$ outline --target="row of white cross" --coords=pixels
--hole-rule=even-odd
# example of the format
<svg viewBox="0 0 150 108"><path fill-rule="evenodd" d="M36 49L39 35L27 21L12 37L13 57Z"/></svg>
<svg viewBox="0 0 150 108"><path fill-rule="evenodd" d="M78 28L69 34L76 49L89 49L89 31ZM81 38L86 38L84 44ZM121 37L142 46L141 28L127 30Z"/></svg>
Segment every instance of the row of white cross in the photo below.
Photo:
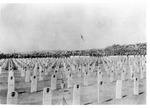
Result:
<svg viewBox="0 0 150 108"><path fill-rule="evenodd" d="M83 84L86 86L88 85L88 81L89 77L92 73L97 75L98 95L98 103L100 99L99 92L100 94L100 88L103 88L104 85L103 80L103 72L101 66L102 63L104 67L106 71L106 72L110 79L110 83L114 81L114 76L120 74L120 79L116 81L116 99L121 99L122 97L122 83L126 78L126 74L129 73L131 77L131 80L134 80L134 85L133 94L138 96L139 92L139 81L140 79L144 79L146 76L146 58L143 56L135 56L137 57L131 56L128 57L124 56L112 56L110 57L100 57L102 58L94 57L79 57L63 58L57 59L53 58L31 59L12 59L14 60L9 62L8 85L7 104L17 104L18 93L15 90L15 79L13 69L12 71L13 64L12 62L17 66L20 73L21 73L21 77L25 77L25 82L30 82L31 84L31 88L30 92L32 93L37 91L38 76L39 74L39 81L43 81L44 80L44 76L48 75L53 66L56 66L54 70L53 76L52 74L51 77L51 87L47 87L43 89L43 104L52 104L52 91L57 89L57 79L59 75L60 75L63 80L63 76L64 74L67 79L67 86L68 88L73 87L73 99L72 104L80 104L80 84L73 84L73 74L76 73L79 78L82 78L82 74L84 80ZM60 70L59 66L63 66L63 72L60 72ZM5 63L3 63L3 64L0 68L0 72L2 75L2 68ZM140 77L138 77L138 72L140 75ZM31 70L33 70L32 74L31 75ZM98 65L97 67L95 66ZM62 88L63 90L63 85Z"/></svg>

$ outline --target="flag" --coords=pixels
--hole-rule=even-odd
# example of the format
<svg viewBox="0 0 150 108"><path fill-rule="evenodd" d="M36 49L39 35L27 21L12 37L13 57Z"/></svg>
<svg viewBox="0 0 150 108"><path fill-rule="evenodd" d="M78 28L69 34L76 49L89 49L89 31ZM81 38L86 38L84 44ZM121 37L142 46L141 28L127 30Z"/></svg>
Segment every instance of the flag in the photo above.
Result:
<svg viewBox="0 0 150 108"><path fill-rule="evenodd" d="M81 39L85 41L83 36L81 34Z"/></svg>

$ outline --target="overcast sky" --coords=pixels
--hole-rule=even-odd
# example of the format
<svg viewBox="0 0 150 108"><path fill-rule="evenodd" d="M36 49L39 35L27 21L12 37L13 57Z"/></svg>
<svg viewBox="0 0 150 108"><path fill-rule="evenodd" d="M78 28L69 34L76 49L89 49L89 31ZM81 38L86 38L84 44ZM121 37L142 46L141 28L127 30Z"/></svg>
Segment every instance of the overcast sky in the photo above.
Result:
<svg viewBox="0 0 150 108"><path fill-rule="evenodd" d="M6 53L15 51L18 52L22 52L40 50L66 50L83 49L100 48L104 48L109 45L116 44L131 44L141 42L146 42L146 9L144 4L140 3L112 3L114 4L106 3L99 3L95 4L1 4L0 8L1 12L0 19L0 52ZM81 40L81 35L83 35L85 41Z"/></svg>

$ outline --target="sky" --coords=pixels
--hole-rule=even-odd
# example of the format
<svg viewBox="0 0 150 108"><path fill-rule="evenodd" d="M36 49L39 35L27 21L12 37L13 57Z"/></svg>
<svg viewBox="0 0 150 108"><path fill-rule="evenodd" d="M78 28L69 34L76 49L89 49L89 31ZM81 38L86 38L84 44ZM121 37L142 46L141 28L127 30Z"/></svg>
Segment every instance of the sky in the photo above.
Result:
<svg viewBox="0 0 150 108"><path fill-rule="evenodd" d="M104 48L110 45L117 44L130 44L146 42L146 9L144 3L117 3L94 3L90 4L82 3L52 3L46 4L44 3L40 4L34 3L30 4L24 3L20 4L18 3L0 4L0 52L7 53L14 52L25 52L45 50L72 50L85 49L100 48ZM83 36L84 40L81 39L81 35Z"/></svg>

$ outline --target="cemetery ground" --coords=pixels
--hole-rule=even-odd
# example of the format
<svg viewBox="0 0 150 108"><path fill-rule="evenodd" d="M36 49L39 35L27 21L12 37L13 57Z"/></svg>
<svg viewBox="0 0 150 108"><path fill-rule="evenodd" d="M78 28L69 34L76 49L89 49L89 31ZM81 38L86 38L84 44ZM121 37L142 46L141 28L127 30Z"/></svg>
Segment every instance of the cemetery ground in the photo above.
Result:
<svg viewBox="0 0 150 108"><path fill-rule="evenodd" d="M128 72L125 79L122 83L122 99L117 99L115 98L116 94L116 80L120 79L120 74L114 76L114 81L110 83L110 80L103 63L102 62L100 66L103 76L103 83L104 81L103 87L100 87L99 102L98 101L98 97L97 88L98 90L97 81L97 76L96 74L97 66L94 67L93 73L90 73L88 80L88 85L83 85L84 79L83 74L82 74L80 79L77 74L78 73L72 73L73 77L73 84L79 84L81 88L80 105L98 105L103 104L101 105L116 104L146 104L146 78L140 79L139 82L139 95L134 95L133 93L134 85L134 81L130 79L130 75ZM42 82L38 80L37 87L37 92L31 93L30 90L30 82L25 82L25 77L21 77L21 73L16 69L14 70L15 84L15 90L18 94L18 100L17 104L22 105L42 105L43 93L43 89L46 87L50 87L51 85L51 76L54 72L55 69L51 68L48 73L48 75L44 75L44 78ZM61 88L62 79L60 75L58 75L57 78L57 88L56 90L52 90L52 104L55 105L61 105L63 94L67 105L72 105L73 95L73 87L69 88L67 88L67 78L63 78L65 83L65 87L63 91ZM2 70L2 74L0 74L0 104L6 104L7 99L8 81L8 65L9 65L8 61L4 61L6 62L5 70L4 67ZM58 70L58 72L63 72L63 67ZM13 63L13 67L17 67L14 62ZM37 74L39 80L39 75L37 72Z"/></svg>

